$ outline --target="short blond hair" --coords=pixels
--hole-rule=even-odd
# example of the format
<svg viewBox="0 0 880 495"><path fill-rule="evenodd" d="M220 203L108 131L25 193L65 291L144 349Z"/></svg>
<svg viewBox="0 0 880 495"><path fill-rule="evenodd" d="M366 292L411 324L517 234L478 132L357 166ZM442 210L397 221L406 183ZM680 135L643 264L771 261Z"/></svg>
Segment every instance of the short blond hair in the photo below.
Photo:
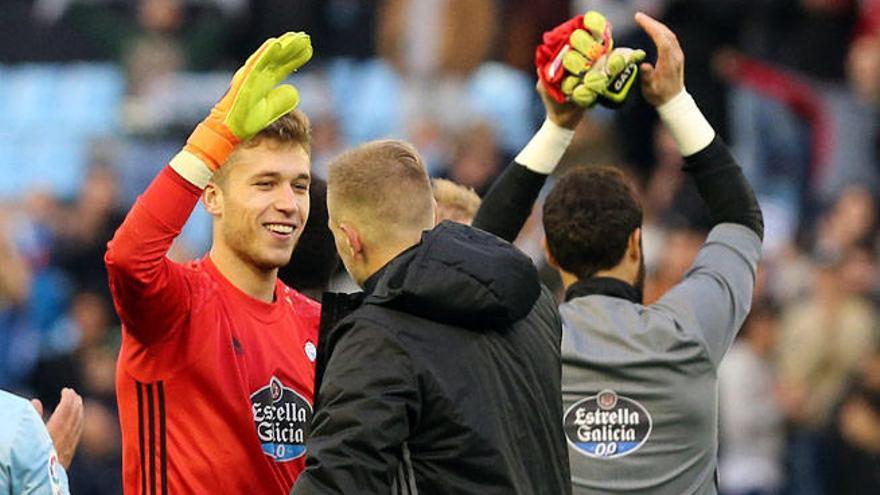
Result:
<svg viewBox="0 0 880 495"><path fill-rule="evenodd" d="M269 142L280 148L285 148L298 145L310 156L311 132L310 121L304 112L294 109L269 125L251 138L238 144L237 148L248 149L256 147L264 143ZM235 161L235 151L212 177L213 183L223 186L228 175L229 166Z"/></svg>
<svg viewBox="0 0 880 495"><path fill-rule="evenodd" d="M481 204L481 199L472 188L441 178L434 178L432 182L433 194L437 205L438 223L443 220L449 220L470 225Z"/></svg>
<svg viewBox="0 0 880 495"><path fill-rule="evenodd" d="M399 234L425 230L433 227L434 215L432 190L426 169L416 149L407 142L389 139L369 142L343 153L330 163L328 173L328 203L334 205L338 222L356 220L366 236L377 242L386 237L395 237Z"/></svg>

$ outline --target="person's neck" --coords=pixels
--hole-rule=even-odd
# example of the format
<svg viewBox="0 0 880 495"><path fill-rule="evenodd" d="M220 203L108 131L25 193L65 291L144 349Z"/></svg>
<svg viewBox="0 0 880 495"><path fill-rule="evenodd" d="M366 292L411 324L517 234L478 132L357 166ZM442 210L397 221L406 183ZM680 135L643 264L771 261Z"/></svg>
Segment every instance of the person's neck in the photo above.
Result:
<svg viewBox="0 0 880 495"><path fill-rule="evenodd" d="M266 302L273 302L278 269L266 270L257 267L241 259L229 250L215 244L210 250L209 257L217 269L227 280L244 293L256 299Z"/></svg>
<svg viewBox="0 0 880 495"><path fill-rule="evenodd" d="M631 273L631 270L622 265L618 265L608 270L601 270L592 275L590 278L613 278L634 286L635 275ZM575 275L560 269L560 274L564 289L567 290L572 285L579 281L579 278Z"/></svg>
<svg viewBox="0 0 880 495"><path fill-rule="evenodd" d="M398 244L381 246L381 250L377 245L372 252L367 261L364 279L358 284L363 288L364 282L383 268L390 262L402 253L419 242L420 238L413 242L403 242Z"/></svg>

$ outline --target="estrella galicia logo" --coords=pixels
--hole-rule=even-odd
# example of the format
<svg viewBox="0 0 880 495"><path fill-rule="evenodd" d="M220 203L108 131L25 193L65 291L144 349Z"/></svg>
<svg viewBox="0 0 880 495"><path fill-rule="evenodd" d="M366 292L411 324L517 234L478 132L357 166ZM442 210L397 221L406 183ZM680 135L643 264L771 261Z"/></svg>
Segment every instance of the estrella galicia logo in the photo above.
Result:
<svg viewBox="0 0 880 495"><path fill-rule="evenodd" d="M312 415L312 406L307 400L291 388L285 387L277 377L273 376L267 385L254 392L251 396L253 417L263 452L278 462L285 462L302 457L305 453L305 443L308 425Z"/></svg>
<svg viewBox="0 0 880 495"><path fill-rule="evenodd" d="M568 443L579 452L587 456L597 458L614 458L629 455L642 446L649 438L652 428L652 418L646 409L639 403L629 398L617 395L614 391L606 389L593 396L582 399L573 404L564 414L564 429Z"/></svg>

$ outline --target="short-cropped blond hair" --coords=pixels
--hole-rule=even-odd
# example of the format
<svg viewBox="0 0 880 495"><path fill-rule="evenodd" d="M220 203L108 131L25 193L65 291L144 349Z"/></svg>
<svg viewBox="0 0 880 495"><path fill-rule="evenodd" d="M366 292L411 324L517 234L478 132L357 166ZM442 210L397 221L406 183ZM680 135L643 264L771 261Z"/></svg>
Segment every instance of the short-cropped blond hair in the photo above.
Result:
<svg viewBox="0 0 880 495"><path fill-rule="evenodd" d="M362 229L372 233L375 241L382 237L394 237L399 234L417 232L432 228L434 215L431 185L422 159L412 145L404 141L385 139L366 143L343 153L330 163L328 173L328 205L334 205L338 221L346 221L357 218Z"/></svg>
<svg viewBox="0 0 880 495"><path fill-rule="evenodd" d="M435 178L432 182L433 193L437 206L437 222L449 220L470 225L474 218L481 204L481 199L472 188L461 185L447 179Z"/></svg>

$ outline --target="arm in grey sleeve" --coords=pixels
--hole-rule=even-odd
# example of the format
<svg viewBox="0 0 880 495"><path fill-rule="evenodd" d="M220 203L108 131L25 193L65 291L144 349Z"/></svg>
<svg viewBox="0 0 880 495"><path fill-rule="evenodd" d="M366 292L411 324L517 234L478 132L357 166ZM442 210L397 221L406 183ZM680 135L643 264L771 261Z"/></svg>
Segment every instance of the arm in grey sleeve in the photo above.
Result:
<svg viewBox="0 0 880 495"><path fill-rule="evenodd" d="M682 281L657 302L654 307L671 315L681 329L702 344L716 368L730 347L749 311L756 279L757 267L761 254L761 241L757 233L742 224L724 223L713 228L693 264Z"/></svg>
<svg viewBox="0 0 880 495"><path fill-rule="evenodd" d="M33 408L28 403L24 414L19 417L17 430L11 445L9 463L9 483L12 493L25 495L38 494L69 494L68 482L65 470L61 465L51 439L42 420Z"/></svg>

